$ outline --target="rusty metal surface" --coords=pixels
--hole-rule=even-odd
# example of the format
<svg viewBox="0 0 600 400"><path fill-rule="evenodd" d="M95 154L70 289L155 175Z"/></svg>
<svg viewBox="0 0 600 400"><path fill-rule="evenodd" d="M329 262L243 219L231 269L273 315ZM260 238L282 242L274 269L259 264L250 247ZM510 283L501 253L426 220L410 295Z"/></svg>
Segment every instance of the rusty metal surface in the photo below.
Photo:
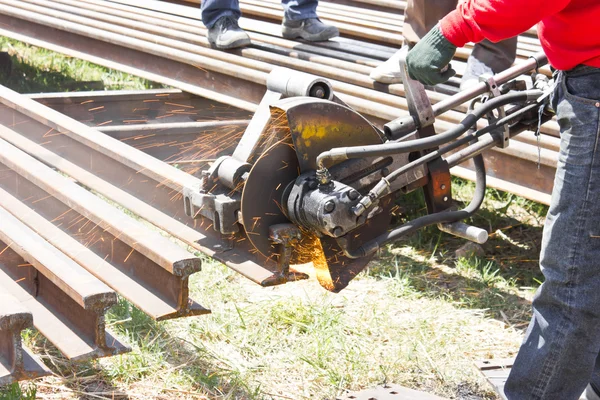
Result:
<svg viewBox="0 0 600 400"><path fill-rule="evenodd" d="M188 297L188 279L191 273L199 271L200 262L168 240L142 226L128 216L47 167L4 142L0 147L16 155L16 159L23 159L22 164L7 159L3 161L20 171L15 171L4 164L0 179L0 188L18 199L24 205L20 206L8 196L0 200L27 224L33 224L46 239L54 243L71 256L86 262L81 262L88 270L116 288L125 296L154 318L163 319L181 316L202 314L209 312ZM31 214L18 214L25 206L33 210L42 217ZM97 264L98 258L110 264L110 268L101 268L104 263ZM37 175L35 183L27 179L33 174ZM6 128L0 126L0 131L8 137ZM173 258L167 260L169 247ZM81 245L76 247L74 240ZM112 225L106 225L112 220ZM72 240L66 239L70 235Z"/></svg>
<svg viewBox="0 0 600 400"><path fill-rule="evenodd" d="M71 296L64 292L47 276L38 271L28 260L33 259L29 253L25 254L28 258L24 259L5 243L0 241L0 247L6 249L0 256L0 287L3 292L14 297L33 314L34 326L46 337L68 358L79 361L118 354L129 351L129 348L105 330L104 315L108 307L116 302L116 295L111 291L114 297L87 309L83 307ZM34 243L41 243L39 238Z"/></svg>
<svg viewBox="0 0 600 400"><path fill-rule="evenodd" d="M22 344L21 331L24 329L33 327L33 317L30 311L28 310L13 297L4 293L0 293L0 386L6 385L20 380L31 379L48 375L51 373L45 365Z"/></svg>
<svg viewBox="0 0 600 400"><path fill-rule="evenodd" d="M210 122L221 123L229 120L245 120L251 118L251 113L231 106L187 93L174 89L149 89L151 90L129 91L77 92L25 95L34 100L86 125L100 129L111 128L118 126L142 126L155 127L159 125L166 125L162 128L168 130L168 124L175 123Z"/></svg>

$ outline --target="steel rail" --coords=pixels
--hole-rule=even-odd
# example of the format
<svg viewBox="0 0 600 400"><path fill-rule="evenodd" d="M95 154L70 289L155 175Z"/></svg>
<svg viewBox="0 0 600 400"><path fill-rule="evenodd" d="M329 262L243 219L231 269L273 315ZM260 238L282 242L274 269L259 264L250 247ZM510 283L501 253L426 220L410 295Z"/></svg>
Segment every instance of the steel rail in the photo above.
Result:
<svg viewBox="0 0 600 400"><path fill-rule="evenodd" d="M108 54L112 57L118 58L118 62L127 62L122 51L115 51L114 46L97 42L86 42L80 37L74 42L73 36L63 35L61 31L52 30L43 36L58 41L62 41L70 47L76 47L76 51L66 47L58 46L32 38L43 33L42 26L33 24L29 25L21 20L7 19L0 15L0 21L6 22L5 27L9 27L14 30L25 31L25 35L16 35L10 31L6 33L44 47L50 47L56 50L67 52L75 56L82 57L107 66L121 68L144 76L148 76L147 72L139 69L132 70L125 68L124 64L118 64L114 62L108 62L104 57ZM359 112L373 116L371 120L383 122L403 115L401 110L373 102L363 100L340 94L340 96ZM179 71L179 80L186 75L182 73L181 66L163 58L156 58L148 59L148 55L129 51L128 56L133 57L146 57L144 65L154 68L160 68L161 75L157 74L150 75L150 78L164 76L170 69ZM253 102L257 103L263 93L257 86L257 90L247 92L243 90L237 90L237 99L241 98L248 99L254 98ZM499 177L511 178L508 165L503 168L507 171L504 175L501 170L497 171ZM449 122L439 121L440 130L449 127ZM197 79L197 75L190 69L190 80ZM185 82L177 82L181 88L191 87ZM221 87L225 91L231 88L231 84L225 83ZM92 49L98 56L91 56L83 51L89 52ZM164 63L174 64L166 67ZM218 101L223 98L215 96ZM532 170L537 167L532 164ZM196 84L192 89L196 91ZM238 84L238 88L244 87ZM212 80L213 84L218 81Z"/></svg>
<svg viewBox="0 0 600 400"><path fill-rule="evenodd" d="M0 216L2 222L0 229L0 247L11 251L5 251L0 256L0 286L8 293L20 300L33 314L35 327L57 347L67 358L78 361L113 355L129 351L127 347L106 331L104 321L104 312L118 301L116 294L72 260L44 240L40 236L1 207ZM18 264L10 261L10 257L21 257L25 261ZM5 143L0 142L0 149L5 150L10 148L4 147Z"/></svg>
<svg viewBox="0 0 600 400"><path fill-rule="evenodd" d="M41 223L35 215L18 214L25 224L35 223L39 233L73 258L80 260L84 268L116 288L155 319L166 319L206 313L207 310L189 298L188 277L200 269L200 261L156 232L145 227L130 217L14 147L5 142L5 147L21 157L2 155L2 162L11 168L6 172L0 186L5 191L41 215L64 234ZM13 138L17 135L9 129L0 126L3 137ZM0 202L14 212L15 206L8 196ZM65 239L66 235L70 235L90 252ZM93 264L100 258L111 265ZM142 286L125 286L133 280ZM153 296L145 297L146 292L152 292ZM101 265L105 265L105 269L99 269ZM120 273L110 273L117 269Z"/></svg>
<svg viewBox="0 0 600 400"><path fill-rule="evenodd" d="M50 375L51 371L26 347L22 344L21 332L26 329L33 328L33 315L17 299L3 292L0 296L0 386L7 385L20 380L31 379Z"/></svg>

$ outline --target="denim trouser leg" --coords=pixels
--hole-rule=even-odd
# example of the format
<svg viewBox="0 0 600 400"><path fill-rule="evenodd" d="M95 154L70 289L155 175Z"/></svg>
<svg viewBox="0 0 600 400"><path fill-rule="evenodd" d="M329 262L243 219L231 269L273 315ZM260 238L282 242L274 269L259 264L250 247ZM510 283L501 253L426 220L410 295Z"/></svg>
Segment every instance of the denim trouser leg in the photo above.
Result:
<svg viewBox="0 0 600 400"><path fill-rule="evenodd" d="M285 19L290 20L299 20L311 18L317 18L316 10L318 5L318 0L281 0L282 5L284 10Z"/></svg>
<svg viewBox="0 0 600 400"><path fill-rule="evenodd" d="M208 28L212 28L218 19L225 16L231 16L238 20L241 15L239 4L239 0L202 0L201 9L203 24Z"/></svg>
<svg viewBox="0 0 600 400"><path fill-rule="evenodd" d="M600 150L598 141L600 110L600 69L581 66L569 71L559 73L558 84L553 99L561 132L561 145L551 204L544 228L540 261L545 280L533 300L533 317L505 387L505 393L509 400L576 400L590 380L600 348Z"/></svg>

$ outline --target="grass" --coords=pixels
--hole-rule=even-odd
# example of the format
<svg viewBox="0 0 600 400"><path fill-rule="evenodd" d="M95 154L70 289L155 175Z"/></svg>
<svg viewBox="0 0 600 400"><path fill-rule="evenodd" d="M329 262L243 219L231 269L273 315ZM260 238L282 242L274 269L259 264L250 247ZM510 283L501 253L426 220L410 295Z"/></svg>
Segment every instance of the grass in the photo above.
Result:
<svg viewBox="0 0 600 400"><path fill-rule="evenodd" d="M25 332L24 339L53 371L55 376L9 387L0 392L0 400L18 398L71 399L334 399L347 390L357 390L383 383L395 383L455 399L496 399L494 393L473 365L475 359L512 357L516 353L529 317L529 300L542 279L537 266L541 227L547 208L514 195L489 189L483 209L469 223L486 228L491 234L483 257L456 258L454 252L465 242L430 227L387 248L340 295L324 291L314 279L273 288L261 288L213 260L205 259L203 271L190 278L191 296L212 311L211 315L157 323L123 300L107 314L107 325L134 348L129 354L77 365L69 362L34 330ZM11 52L16 71L6 84L19 92L86 89L87 82L101 82L102 87L135 89L154 87L152 83L2 38L0 43ZM400 199L396 224L425 213L423 197L418 190ZM474 192L474 184L454 178L454 197L459 205L468 202Z"/></svg>

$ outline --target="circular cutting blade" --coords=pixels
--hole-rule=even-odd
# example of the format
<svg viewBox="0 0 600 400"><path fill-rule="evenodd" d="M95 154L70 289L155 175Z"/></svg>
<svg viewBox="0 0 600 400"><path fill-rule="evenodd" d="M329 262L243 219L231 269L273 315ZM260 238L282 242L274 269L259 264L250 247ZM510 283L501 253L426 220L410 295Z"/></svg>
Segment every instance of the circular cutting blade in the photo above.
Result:
<svg viewBox="0 0 600 400"><path fill-rule="evenodd" d="M278 251L269 238L269 227L276 224L289 222L282 210L281 201L284 189L299 176L299 166L295 151L289 141L285 142L278 142L266 150L255 162L246 180L242 194L241 205L242 220L249 240L262 255L268 258L273 257Z"/></svg>

